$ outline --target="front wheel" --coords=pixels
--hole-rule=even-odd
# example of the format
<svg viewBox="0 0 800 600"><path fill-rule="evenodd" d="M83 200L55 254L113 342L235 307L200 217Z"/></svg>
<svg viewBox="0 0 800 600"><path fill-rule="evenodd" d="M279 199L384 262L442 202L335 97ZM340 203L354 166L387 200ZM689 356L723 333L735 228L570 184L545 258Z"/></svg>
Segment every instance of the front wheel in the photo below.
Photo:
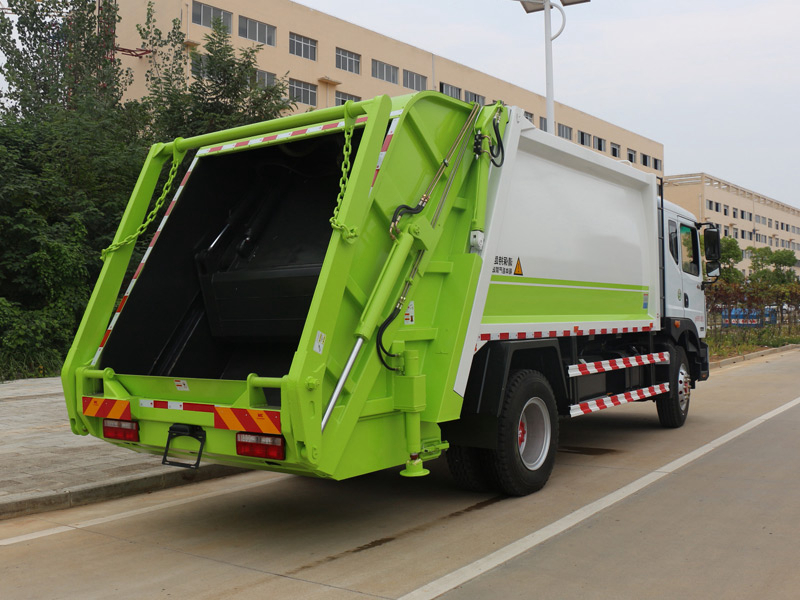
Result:
<svg viewBox="0 0 800 600"><path fill-rule="evenodd" d="M682 426L685 422L688 414L691 391L691 374L687 357L683 348L674 346L671 350L670 381L670 388L669 392L656 399L657 410L660 423L664 428L677 428Z"/></svg>
<svg viewBox="0 0 800 600"><path fill-rule="evenodd" d="M554 394L546 377L537 371L519 370L510 374L498 425L497 450L491 453L490 465L494 471L496 481L502 491L510 495L523 496L539 490L545 485L552 471L558 444L558 414Z"/></svg>

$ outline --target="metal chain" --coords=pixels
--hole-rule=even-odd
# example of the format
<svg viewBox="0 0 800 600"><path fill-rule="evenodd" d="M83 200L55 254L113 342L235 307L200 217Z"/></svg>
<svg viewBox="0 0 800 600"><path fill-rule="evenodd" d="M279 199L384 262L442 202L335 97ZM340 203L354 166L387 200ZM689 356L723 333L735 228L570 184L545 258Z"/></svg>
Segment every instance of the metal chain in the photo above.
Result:
<svg viewBox="0 0 800 600"><path fill-rule="evenodd" d="M345 138L345 142L343 150L342 173L339 184L340 190L337 199L337 203L330 221L332 228L340 231L342 236L346 241L350 242L354 241L358 234L355 227L350 227L339 221L339 213L346 189L349 177L350 165L350 156L352 148L351 142L354 128L355 119L349 115L349 106L346 106L352 102L347 100L345 107L345 127L344 132Z"/></svg>
<svg viewBox="0 0 800 600"><path fill-rule="evenodd" d="M135 241L138 237L144 233L157 216L164 203L166 198L171 190L175 176L184 156L184 152L173 151L173 159L168 176L161 193L153 208L147 216L144 222L138 227L136 231L120 241L112 244L101 252L101 259L104 261L109 254Z"/></svg>

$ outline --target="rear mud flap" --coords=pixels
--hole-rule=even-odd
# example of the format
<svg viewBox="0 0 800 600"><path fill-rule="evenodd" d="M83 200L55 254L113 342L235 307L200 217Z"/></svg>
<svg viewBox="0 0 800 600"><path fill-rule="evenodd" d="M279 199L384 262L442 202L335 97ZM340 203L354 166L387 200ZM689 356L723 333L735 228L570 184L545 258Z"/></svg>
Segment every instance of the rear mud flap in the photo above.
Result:
<svg viewBox="0 0 800 600"><path fill-rule="evenodd" d="M162 464L172 466L194 469L198 469L199 467L206 438L206 433L202 427L194 425L178 424L173 424L169 429L164 452L162 459ZM197 458L195 463L190 463L180 462L168 459L168 454L172 441L179 437L190 437L197 440L200 444L197 453Z"/></svg>

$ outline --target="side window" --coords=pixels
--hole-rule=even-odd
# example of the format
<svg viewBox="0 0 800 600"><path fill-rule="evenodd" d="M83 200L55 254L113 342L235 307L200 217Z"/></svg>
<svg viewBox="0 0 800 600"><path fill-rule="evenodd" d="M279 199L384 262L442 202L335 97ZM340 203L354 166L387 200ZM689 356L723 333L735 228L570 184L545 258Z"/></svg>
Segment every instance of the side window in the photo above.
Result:
<svg viewBox="0 0 800 600"><path fill-rule="evenodd" d="M669 246L670 252L673 258L676 265L678 264L679 260L678 232L677 225L675 221L670 220L668 223L669 231Z"/></svg>
<svg viewBox="0 0 800 600"><path fill-rule="evenodd" d="M681 240L681 244L683 248L683 258L682 267L683 271L691 275L699 276L700 272L699 257L698 240L696 230L688 226L682 224L680 227Z"/></svg>

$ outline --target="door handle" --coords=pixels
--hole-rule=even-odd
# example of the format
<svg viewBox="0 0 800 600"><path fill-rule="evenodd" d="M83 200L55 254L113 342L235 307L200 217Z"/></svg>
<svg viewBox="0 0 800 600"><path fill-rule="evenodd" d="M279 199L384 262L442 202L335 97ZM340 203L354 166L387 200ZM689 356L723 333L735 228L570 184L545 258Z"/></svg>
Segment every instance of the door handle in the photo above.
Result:
<svg viewBox="0 0 800 600"><path fill-rule="evenodd" d="M685 293L684 296L684 307L687 308L689 307L689 298L688 294Z"/></svg>

